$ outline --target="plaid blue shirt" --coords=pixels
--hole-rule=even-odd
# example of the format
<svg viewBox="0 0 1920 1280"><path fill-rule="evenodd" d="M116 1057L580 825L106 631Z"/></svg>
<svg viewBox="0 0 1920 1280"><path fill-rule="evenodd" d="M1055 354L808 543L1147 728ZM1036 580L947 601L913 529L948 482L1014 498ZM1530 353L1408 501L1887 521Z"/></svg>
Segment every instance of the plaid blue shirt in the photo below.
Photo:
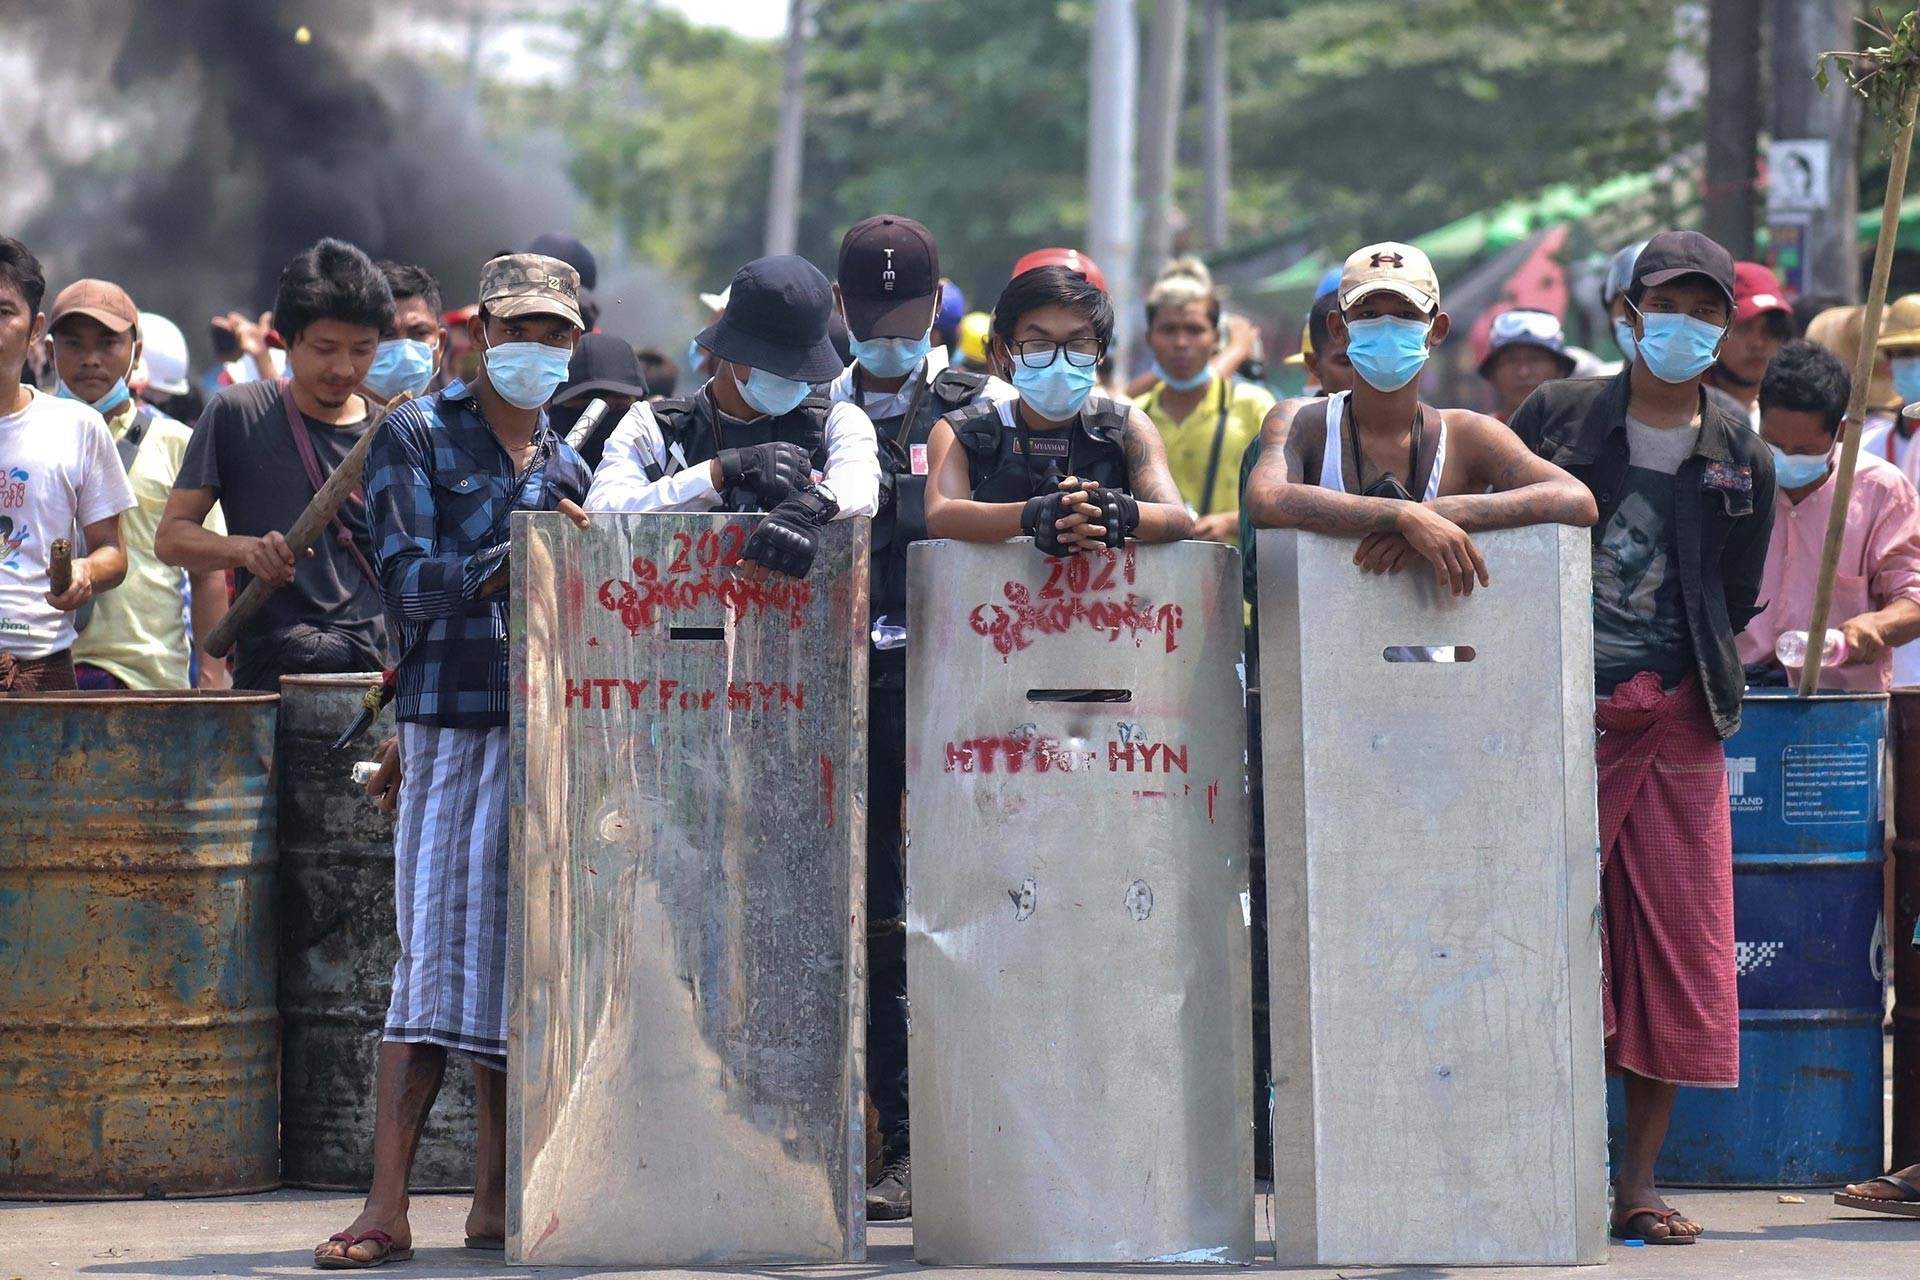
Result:
<svg viewBox="0 0 1920 1280"><path fill-rule="evenodd" d="M583 460L548 426L543 414L528 470L516 477L512 460L480 416L478 403L458 380L439 393L404 404L385 421L368 454L366 494L383 598L400 653L396 713L400 720L453 728L503 727L508 721L509 596L505 590L481 599L480 588L508 557L511 510L555 510L562 499L583 500L592 478Z"/></svg>

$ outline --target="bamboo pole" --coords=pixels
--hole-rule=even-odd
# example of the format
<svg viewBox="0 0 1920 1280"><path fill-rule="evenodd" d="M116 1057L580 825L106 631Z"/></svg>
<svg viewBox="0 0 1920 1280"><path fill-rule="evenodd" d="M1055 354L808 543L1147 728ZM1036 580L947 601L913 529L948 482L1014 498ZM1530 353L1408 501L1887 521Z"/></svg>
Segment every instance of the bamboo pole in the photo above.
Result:
<svg viewBox="0 0 1920 1280"><path fill-rule="evenodd" d="M1799 696L1811 696L1816 692L1825 654L1825 636L1831 610L1834 580L1842 547L1863 427L1865 405L1888 286L1915 127L1916 100L1920 98L1920 83L1910 83L1901 94L1897 116L1898 131L1890 160L1887 187L1852 382L1842 453L1835 478L1835 491L1812 614L1808 626L1808 656L1801 674Z"/></svg>

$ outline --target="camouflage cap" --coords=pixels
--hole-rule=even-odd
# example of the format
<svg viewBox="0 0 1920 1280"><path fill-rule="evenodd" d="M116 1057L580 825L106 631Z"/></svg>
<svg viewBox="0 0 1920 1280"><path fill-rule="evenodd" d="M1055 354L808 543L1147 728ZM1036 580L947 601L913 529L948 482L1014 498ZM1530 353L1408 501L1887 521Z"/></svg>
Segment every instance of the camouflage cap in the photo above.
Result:
<svg viewBox="0 0 1920 1280"><path fill-rule="evenodd" d="M478 302L489 314L502 319L535 314L557 315L584 329L578 304L579 276L575 268L558 259L529 252L495 257L483 267Z"/></svg>

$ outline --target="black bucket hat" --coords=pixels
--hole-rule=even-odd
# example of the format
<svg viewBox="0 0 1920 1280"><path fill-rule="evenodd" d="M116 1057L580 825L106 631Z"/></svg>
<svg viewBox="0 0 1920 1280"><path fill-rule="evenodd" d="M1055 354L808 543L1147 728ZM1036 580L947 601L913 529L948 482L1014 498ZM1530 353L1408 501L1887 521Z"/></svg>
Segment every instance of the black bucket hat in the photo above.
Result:
<svg viewBox="0 0 1920 1280"><path fill-rule="evenodd" d="M793 380L817 383L837 377L846 367L829 339L829 324L833 309L831 286L825 275L805 259L793 255L758 258L742 267L732 279L724 315L695 338L698 345L724 360Z"/></svg>

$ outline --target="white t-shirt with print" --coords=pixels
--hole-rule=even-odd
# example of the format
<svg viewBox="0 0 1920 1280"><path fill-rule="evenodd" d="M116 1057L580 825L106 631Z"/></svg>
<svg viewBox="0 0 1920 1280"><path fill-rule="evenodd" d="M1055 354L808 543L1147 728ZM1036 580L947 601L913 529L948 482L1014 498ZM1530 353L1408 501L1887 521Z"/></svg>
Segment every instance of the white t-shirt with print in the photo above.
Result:
<svg viewBox="0 0 1920 1280"><path fill-rule="evenodd" d="M54 610L46 601L49 547L55 539L74 537L74 529L123 513L136 504L104 419L91 406L30 389L30 398L23 410L0 417L0 650L21 658L42 658L72 647L75 636L72 614Z"/></svg>

